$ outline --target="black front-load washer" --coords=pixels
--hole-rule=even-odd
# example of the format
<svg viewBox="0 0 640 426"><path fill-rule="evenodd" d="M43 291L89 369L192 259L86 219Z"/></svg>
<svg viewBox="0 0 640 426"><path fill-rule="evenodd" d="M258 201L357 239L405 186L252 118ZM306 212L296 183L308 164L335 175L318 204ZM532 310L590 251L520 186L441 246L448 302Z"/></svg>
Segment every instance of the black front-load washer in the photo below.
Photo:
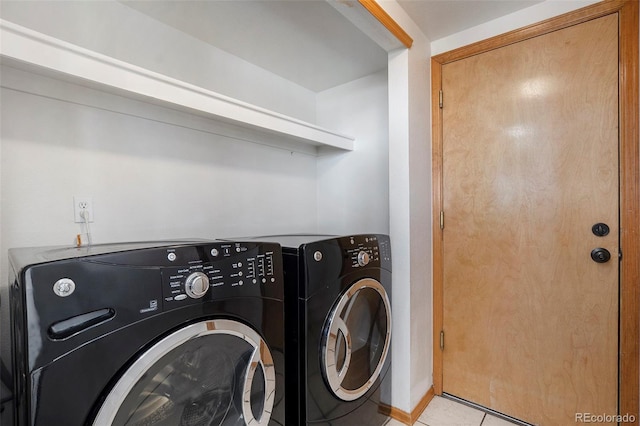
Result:
<svg viewBox="0 0 640 426"><path fill-rule="evenodd" d="M11 305L16 424L20 426L194 425L284 425L284 318L281 246L272 243L248 242L199 242L187 243L135 243L72 249L12 249L9 253L12 270Z"/></svg>
<svg viewBox="0 0 640 426"><path fill-rule="evenodd" d="M259 237L267 241L273 241L282 245L285 277L286 333L286 371L287 425L375 426L386 423L390 406L391 378L391 252L389 236L383 235L358 235L339 237L304 235Z"/></svg>

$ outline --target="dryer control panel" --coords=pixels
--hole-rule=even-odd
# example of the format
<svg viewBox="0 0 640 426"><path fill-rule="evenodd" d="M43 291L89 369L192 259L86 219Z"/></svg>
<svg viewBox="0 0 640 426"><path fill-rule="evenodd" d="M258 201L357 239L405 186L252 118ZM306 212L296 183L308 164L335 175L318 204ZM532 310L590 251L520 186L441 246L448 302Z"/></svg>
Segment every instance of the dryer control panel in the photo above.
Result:
<svg viewBox="0 0 640 426"><path fill-rule="evenodd" d="M340 244L345 254L345 260L343 268L359 269L365 267L383 267L391 262L390 247L389 241L385 236L377 235L357 235L340 238Z"/></svg>
<svg viewBox="0 0 640 426"><path fill-rule="evenodd" d="M360 234L332 238L308 242L301 245L300 250L301 267L305 278L298 282L298 297L305 300L330 288L346 286L351 285L356 278L368 277L378 280L390 273L392 269L391 248L389 236L381 234Z"/></svg>

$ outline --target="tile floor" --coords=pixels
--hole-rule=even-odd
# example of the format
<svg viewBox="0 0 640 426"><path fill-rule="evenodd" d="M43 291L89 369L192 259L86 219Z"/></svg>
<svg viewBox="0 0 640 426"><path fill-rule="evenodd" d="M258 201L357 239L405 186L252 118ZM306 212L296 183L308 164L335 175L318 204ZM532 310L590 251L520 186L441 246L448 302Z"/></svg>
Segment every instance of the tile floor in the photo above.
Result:
<svg viewBox="0 0 640 426"><path fill-rule="evenodd" d="M437 396L436 395L429 404L414 426L514 426L514 424L471 407ZM392 418L386 425L389 426L405 426L400 422Z"/></svg>

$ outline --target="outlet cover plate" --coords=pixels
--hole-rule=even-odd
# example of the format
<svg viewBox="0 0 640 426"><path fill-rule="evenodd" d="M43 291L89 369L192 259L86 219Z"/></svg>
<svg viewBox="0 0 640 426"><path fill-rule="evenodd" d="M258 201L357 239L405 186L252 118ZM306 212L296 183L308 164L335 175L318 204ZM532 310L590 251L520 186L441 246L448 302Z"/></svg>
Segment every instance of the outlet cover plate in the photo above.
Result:
<svg viewBox="0 0 640 426"><path fill-rule="evenodd" d="M84 223L85 221L84 217L81 214L83 209L87 211L89 217L87 222L94 222L94 215L93 202L91 197L83 196L73 196L74 216L74 222L79 223Z"/></svg>

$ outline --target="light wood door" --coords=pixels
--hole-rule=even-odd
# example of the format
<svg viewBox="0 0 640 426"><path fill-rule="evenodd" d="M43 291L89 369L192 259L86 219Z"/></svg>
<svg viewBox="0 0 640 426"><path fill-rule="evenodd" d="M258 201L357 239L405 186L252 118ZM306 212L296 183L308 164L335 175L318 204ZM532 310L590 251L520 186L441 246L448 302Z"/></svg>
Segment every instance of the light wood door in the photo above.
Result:
<svg viewBox="0 0 640 426"><path fill-rule="evenodd" d="M443 391L528 422L548 426L574 425L577 413L617 414L619 230L618 217L618 20L615 14L444 65L442 69L443 109L443 208L445 215L443 238ZM611 261L597 264L591 257L591 250L601 247L610 251ZM600 238L591 231L595 223L607 223L610 233Z"/></svg>

